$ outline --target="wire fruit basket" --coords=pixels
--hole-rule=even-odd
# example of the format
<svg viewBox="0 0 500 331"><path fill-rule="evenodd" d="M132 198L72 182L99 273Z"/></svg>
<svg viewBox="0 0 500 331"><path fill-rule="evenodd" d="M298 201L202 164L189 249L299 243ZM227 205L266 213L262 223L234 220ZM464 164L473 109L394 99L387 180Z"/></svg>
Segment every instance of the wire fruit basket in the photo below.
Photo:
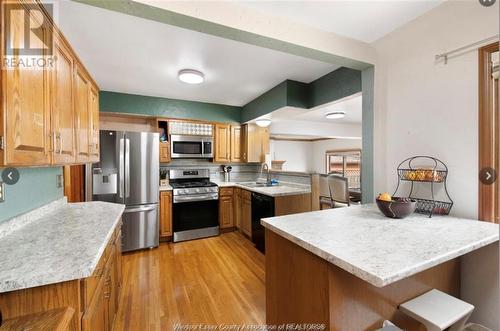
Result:
<svg viewBox="0 0 500 331"><path fill-rule="evenodd" d="M448 168L443 162L436 158L429 156L415 156L406 159L400 163L397 169L398 177L398 184L393 196L396 197L402 181L411 182L410 192L408 198L417 200L415 212L429 215L430 218L433 215L448 215L453 205L453 201L450 197L447 188L446 182L448 174ZM419 184L424 184L429 186L430 198L426 199L414 196L415 188ZM443 185L446 198L445 201L435 199L435 189L437 185ZM430 164L430 166L421 166L425 163Z"/></svg>

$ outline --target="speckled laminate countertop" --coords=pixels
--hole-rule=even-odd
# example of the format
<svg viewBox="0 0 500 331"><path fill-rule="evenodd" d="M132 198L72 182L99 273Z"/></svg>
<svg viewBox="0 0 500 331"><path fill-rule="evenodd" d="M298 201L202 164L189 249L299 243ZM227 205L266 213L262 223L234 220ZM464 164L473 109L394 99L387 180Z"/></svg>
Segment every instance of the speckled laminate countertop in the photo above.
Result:
<svg viewBox="0 0 500 331"><path fill-rule="evenodd" d="M213 181L220 187L238 187L249 191L258 193L273 197L282 196L292 195L305 194L311 193L310 186L306 185L296 184L280 183L279 185L267 187L256 187L246 186L244 182L233 182Z"/></svg>
<svg viewBox="0 0 500 331"><path fill-rule="evenodd" d="M125 205L102 202L72 203L68 204L65 200L56 202L21 216L17 219L13 219L0 224L0 293L89 277L93 272L124 211Z"/></svg>
<svg viewBox="0 0 500 331"><path fill-rule="evenodd" d="M385 286L495 242L499 240L499 225L490 223L447 216L434 216L430 218L424 215L414 214L404 219L392 219L384 217L374 204L363 205L262 219L261 225L333 264L377 287Z"/></svg>

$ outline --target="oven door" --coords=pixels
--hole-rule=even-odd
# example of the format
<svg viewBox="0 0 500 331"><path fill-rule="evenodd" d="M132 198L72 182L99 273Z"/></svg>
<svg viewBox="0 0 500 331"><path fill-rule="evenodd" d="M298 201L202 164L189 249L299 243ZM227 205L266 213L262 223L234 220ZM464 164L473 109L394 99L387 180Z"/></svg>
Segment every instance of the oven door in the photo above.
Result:
<svg viewBox="0 0 500 331"><path fill-rule="evenodd" d="M206 158L213 157L211 152L209 156L204 154L204 150L207 146L203 142L211 141L211 137L199 136L173 135L171 135L171 158Z"/></svg>
<svg viewBox="0 0 500 331"><path fill-rule="evenodd" d="M219 217L218 200L205 200L203 201L177 202L173 204L173 228L174 236L173 241L175 242L218 235L219 233Z"/></svg>

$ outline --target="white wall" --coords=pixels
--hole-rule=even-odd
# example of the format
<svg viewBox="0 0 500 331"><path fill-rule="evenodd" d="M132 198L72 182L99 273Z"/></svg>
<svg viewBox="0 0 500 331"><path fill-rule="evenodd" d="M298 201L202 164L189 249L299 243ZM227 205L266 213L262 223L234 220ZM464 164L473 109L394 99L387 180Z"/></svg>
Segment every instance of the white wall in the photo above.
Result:
<svg viewBox="0 0 500 331"><path fill-rule="evenodd" d="M311 172L311 160L313 156L313 150L311 147L311 142L297 141L292 141L270 140L270 148L271 160L287 160L283 165L282 170L286 171L307 172Z"/></svg>
<svg viewBox="0 0 500 331"><path fill-rule="evenodd" d="M340 123L318 122L299 120L280 120L278 121L274 121L270 126L270 131L271 135L303 135L333 138L361 138L362 134L362 128L361 124L351 123Z"/></svg>
<svg viewBox="0 0 500 331"><path fill-rule="evenodd" d="M288 171L308 172L325 173L325 153L329 150L354 149L361 149L362 145L361 139L327 139L329 140L312 141L308 142L300 141L293 141L271 140L270 149L271 159L282 160L288 161L283 164L283 170Z"/></svg>
<svg viewBox="0 0 500 331"><path fill-rule="evenodd" d="M478 147L478 64L477 49L449 59L448 64L435 63L433 56L498 34L499 22L499 9L498 2L491 8L481 7L479 1L465 1L448 1L378 41L374 43L379 58L375 70L375 192L392 191L396 183L395 168L398 162L411 155L422 154L435 155L449 166L449 192L455 203L452 212L457 216L476 218L478 206ZM498 246L462 258L462 276L461 287L462 299L477 306L470 320L482 323L494 330L499 330Z"/></svg>
<svg viewBox="0 0 500 331"><path fill-rule="evenodd" d="M378 115L376 120L384 122L382 126L378 126L378 134L382 135L385 147L384 164L379 164L375 171L376 177L382 172L385 176L385 182L376 183L375 191L391 191L396 185L395 169L400 161L410 156L419 154L436 156L449 166L449 192L455 203L452 213L459 216L477 218L478 180L478 151L477 147L478 139L478 62L476 50L449 59L448 64L435 63L434 55L498 34L499 18L498 2L494 7L487 8L480 5L478 1L448 1L378 41L374 45L379 54L379 65L376 69L376 104Z"/></svg>

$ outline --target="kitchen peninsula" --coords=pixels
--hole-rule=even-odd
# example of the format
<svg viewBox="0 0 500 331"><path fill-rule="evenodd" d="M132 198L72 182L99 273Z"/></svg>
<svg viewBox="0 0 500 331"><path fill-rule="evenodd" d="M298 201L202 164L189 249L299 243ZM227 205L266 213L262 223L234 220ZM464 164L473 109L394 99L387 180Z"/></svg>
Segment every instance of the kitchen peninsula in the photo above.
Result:
<svg viewBox="0 0 500 331"><path fill-rule="evenodd" d="M68 203L65 197L39 208L4 222L0 223L0 254L3 258L0 269L0 310L4 319L8 319L58 309L68 308L75 311L71 319L68 330L111 330L119 304L118 300L122 284L121 257L121 220L125 205L102 202Z"/></svg>
<svg viewBox="0 0 500 331"><path fill-rule="evenodd" d="M435 216L431 218L416 214L402 220L386 219L373 204L326 210L264 219L260 222L266 229L266 312L267 324L294 323L323 323L330 330L374 330L381 326L383 320L389 319L406 330L421 330L422 325L398 311L398 305L434 288L457 297L460 295L460 256L498 242L499 228L497 224L461 219L449 216Z"/></svg>

